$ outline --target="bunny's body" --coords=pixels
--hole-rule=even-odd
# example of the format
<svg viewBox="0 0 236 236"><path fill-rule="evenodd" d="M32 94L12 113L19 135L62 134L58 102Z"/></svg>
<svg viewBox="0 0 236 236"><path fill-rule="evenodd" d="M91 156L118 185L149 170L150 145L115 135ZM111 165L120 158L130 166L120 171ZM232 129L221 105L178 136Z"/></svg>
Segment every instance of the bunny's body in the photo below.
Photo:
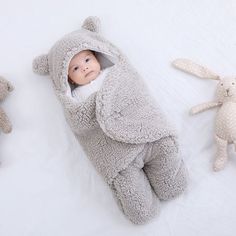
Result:
<svg viewBox="0 0 236 236"><path fill-rule="evenodd" d="M215 126L216 131L216 135L222 139L228 141L228 143L236 143L236 103L234 102L225 102L220 108L217 113L216 120L216 128Z"/></svg>
<svg viewBox="0 0 236 236"><path fill-rule="evenodd" d="M219 82L217 86L216 93L216 97L215 101L201 104L194 107L190 110L190 114L193 115L206 110L216 107L220 107L217 112L215 124L215 137L217 148L216 158L213 165L213 169L216 171L223 169L225 165L228 158L227 149L228 144L234 144L236 149L236 78L232 77L226 77L222 78L208 69L202 66L190 61L186 59L178 59L173 62L173 64L175 67L189 73L197 76L201 78L208 79L218 80Z"/></svg>

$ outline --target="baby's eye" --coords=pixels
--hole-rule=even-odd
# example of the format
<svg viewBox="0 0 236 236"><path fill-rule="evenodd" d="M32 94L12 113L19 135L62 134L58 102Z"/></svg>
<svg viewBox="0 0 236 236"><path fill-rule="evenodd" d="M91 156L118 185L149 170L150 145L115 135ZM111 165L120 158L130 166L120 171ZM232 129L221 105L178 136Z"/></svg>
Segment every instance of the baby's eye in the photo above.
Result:
<svg viewBox="0 0 236 236"><path fill-rule="evenodd" d="M74 67L73 71L76 71L80 68L77 66L75 67Z"/></svg>
<svg viewBox="0 0 236 236"><path fill-rule="evenodd" d="M90 58L88 58L84 61L87 62L91 61L90 60Z"/></svg>
<svg viewBox="0 0 236 236"><path fill-rule="evenodd" d="M232 81L232 85L235 85L234 81L233 83Z"/></svg>

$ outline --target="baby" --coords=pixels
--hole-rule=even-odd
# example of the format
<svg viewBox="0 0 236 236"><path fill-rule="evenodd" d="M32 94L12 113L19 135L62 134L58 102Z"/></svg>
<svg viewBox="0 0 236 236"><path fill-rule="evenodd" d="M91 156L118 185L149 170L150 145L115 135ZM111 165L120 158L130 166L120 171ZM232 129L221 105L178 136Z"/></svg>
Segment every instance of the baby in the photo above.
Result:
<svg viewBox="0 0 236 236"><path fill-rule="evenodd" d="M134 224L144 224L154 217L159 211L160 201L172 199L182 193L186 186L186 170L180 155L176 133L170 126L161 110L149 93L140 75L130 64L125 55L115 46L103 37L100 32L100 20L95 17L90 17L85 20L81 29L66 35L55 44L48 53L37 57L33 63L34 71L39 74L50 74L55 92L63 107L67 121L80 144L88 157L109 186L121 210ZM75 87L74 91L71 87Z"/></svg>
<svg viewBox="0 0 236 236"><path fill-rule="evenodd" d="M74 56L71 60L69 65L68 74L68 79L70 83L76 86L77 86L72 92L72 96L80 100L80 101L84 101L90 95L94 92L96 92L100 88L103 81L109 69L109 68L102 70L100 64L94 54L91 50L83 50Z"/></svg>

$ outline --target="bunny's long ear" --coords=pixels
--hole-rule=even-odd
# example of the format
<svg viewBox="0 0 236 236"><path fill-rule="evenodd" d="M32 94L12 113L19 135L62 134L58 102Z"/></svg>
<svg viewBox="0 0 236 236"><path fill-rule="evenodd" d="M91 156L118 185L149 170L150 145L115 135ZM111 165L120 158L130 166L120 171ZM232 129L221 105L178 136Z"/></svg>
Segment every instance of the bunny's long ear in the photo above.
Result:
<svg viewBox="0 0 236 236"><path fill-rule="evenodd" d="M207 68L193 62L187 59L177 59L173 61L172 64L174 67L183 71L196 76L200 78L218 80L220 80L220 76L211 71Z"/></svg>

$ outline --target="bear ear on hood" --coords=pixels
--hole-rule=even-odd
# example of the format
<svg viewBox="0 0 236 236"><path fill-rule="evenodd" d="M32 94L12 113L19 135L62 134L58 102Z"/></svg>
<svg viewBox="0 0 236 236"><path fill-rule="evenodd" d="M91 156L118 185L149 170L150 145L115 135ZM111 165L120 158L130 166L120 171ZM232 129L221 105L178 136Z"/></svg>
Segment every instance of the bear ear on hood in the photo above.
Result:
<svg viewBox="0 0 236 236"><path fill-rule="evenodd" d="M36 57L33 61L33 71L38 74L41 75L48 75L49 73L48 54L47 56L47 54L43 54L41 55Z"/></svg>
<svg viewBox="0 0 236 236"><path fill-rule="evenodd" d="M99 18L95 16L91 16L87 18L86 18L83 23L82 28L83 28L90 31L94 32L99 33L101 28L101 23Z"/></svg>

